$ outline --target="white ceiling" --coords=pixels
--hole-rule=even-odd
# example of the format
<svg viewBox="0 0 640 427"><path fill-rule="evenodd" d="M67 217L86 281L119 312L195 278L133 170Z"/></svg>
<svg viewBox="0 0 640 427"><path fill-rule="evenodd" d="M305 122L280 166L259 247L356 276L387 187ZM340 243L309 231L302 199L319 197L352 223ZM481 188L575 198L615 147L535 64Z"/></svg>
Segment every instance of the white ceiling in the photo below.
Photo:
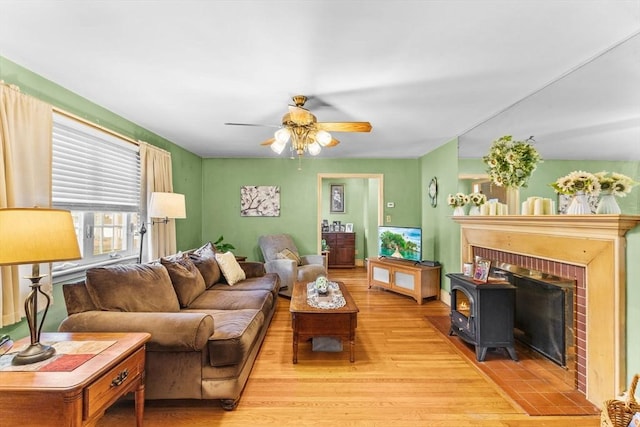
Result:
<svg viewBox="0 0 640 427"><path fill-rule="evenodd" d="M305 105L322 121L370 121L372 133L335 133L341 144L319 154L323 157L358 158L415 158L472 129L502 111L640 31L640 0L467 0L425 1L381 0L124 1L62 0L56 1L0 0L0 55L19 64L203 157L275 157L274 152L258 144L273 135L273 128L225 126L225 121L278 125L292 95L303 94L313 98ZM640 121L640 69L636 57L624 111L617 111L620 120ZM576 153L553 153L569 130L562 120L553 125L545 122L543 142L535 131L546 158L568 157ZM592 93L593 86L577 85L551 101L563 105L582 98L576 94ZM541 108L527 110L527 120L532 126L550 105L542 103ZM488 146L490 140L507 132L526 139L506 128L476 144ZM596 111L579 111L587 117L598 116Z"/></svg>

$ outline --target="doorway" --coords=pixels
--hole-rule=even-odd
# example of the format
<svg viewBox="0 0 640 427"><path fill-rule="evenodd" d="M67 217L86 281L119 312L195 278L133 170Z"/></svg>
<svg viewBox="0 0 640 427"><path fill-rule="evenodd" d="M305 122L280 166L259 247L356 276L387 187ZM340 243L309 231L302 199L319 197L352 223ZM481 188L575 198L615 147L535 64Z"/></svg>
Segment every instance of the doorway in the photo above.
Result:
<svg viewBox="0 0 640 427"><path fill-rule="evenodd" d="M323 208L323 201L328 200L329 196L324 189L323 180L334 180L363 179L374 180L378 190L373 193L371 204L375 203L376 208L376 213L375 226L370 221L370 225L365 228L365 237L364 244L367 248L367 238L372 238L369 236L377 236L377 226L382 225L383 221L384 182L384 178L383 174L357 173L319 173L317 176L317 241L317 254L321 251Z"/></svg>

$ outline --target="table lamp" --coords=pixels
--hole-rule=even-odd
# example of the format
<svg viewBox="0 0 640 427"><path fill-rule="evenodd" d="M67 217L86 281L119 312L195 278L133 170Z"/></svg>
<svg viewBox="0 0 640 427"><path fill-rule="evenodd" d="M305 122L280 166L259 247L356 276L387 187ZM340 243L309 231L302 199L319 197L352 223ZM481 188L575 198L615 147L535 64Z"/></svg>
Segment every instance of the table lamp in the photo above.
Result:
<svg viewBox="0 0 640 427"><path fill-rule="evenodd" d="M14 357L12 361L12 365L25 365L48 359L55 354L55 348L40 343L40 337L45 318L50 304L50 297L41 290L40 279L46 275L40 275L39 264L60 261L73 260L81 258L72 216L70 212L65 210L42 208L1 208L0 213L0 266L27 264L32 264L32 275L27 277L31 282L31 291L24 302L25 313L30 333L30 345ZM46 305L38 325L38 292L45 297Z"/></svg>
<svg viewBox="0 0 640 427"><path fill-rule="evenodd" d="M171 219L181 219L186 218L185 196L182 194L166 192L153 192L152 191L148 209L148 216L152 218L163 218L159 221L151 221L150 225L162 223L166 224ZM140 243L140 250L138 260L139 264L142 262L142 258L144 235L147 231L145 224L143 221L139 232L141 236Z"/></svg>

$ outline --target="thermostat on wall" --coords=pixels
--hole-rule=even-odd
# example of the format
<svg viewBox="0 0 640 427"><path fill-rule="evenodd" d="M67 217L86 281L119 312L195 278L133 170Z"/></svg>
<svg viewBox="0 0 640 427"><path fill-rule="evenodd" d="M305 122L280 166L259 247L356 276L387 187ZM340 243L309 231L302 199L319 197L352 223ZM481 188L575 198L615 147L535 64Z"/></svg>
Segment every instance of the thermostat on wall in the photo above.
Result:
<svg viewBox="0 0 640 427"><path fill-rule="evenodd" d="M395 203L393 202L387 202L386 207L389 208L393 208L395 207Z"/></svg>

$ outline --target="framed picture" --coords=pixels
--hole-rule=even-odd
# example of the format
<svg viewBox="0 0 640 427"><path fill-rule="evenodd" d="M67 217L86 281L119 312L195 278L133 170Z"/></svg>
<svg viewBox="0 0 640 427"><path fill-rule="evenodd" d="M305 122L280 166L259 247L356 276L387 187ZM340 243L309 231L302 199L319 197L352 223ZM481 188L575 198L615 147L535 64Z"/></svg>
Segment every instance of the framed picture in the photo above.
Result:
<svg viewBox="0 0 640 427"><path fill-rule="evenodd" d="M475 264L474 269L473 280L478 282L487 283L489 274L491 262L490 260L481 258L481 259L477 260Z"/></svg>
<svg viewBox="0 0 640 427"><path fill-rule="evenodd" d="M345 228L345 232L351 233L352 231L353 233L353 223L346 223Z"/></svg>
<svg viewBox="0 0 640 427"><path fill-rule="evenodd" d="M242 217L249 217L253 216L266 217L276 217L280 216L280 186L242 186L240 190L240 201L241 208L240 213Z"/></svg>
<svg viewBox="0 0 640 427"><path fill-rule="evenodd" d="M345 213L344 184L330 184L330 213Z"/></svg>

